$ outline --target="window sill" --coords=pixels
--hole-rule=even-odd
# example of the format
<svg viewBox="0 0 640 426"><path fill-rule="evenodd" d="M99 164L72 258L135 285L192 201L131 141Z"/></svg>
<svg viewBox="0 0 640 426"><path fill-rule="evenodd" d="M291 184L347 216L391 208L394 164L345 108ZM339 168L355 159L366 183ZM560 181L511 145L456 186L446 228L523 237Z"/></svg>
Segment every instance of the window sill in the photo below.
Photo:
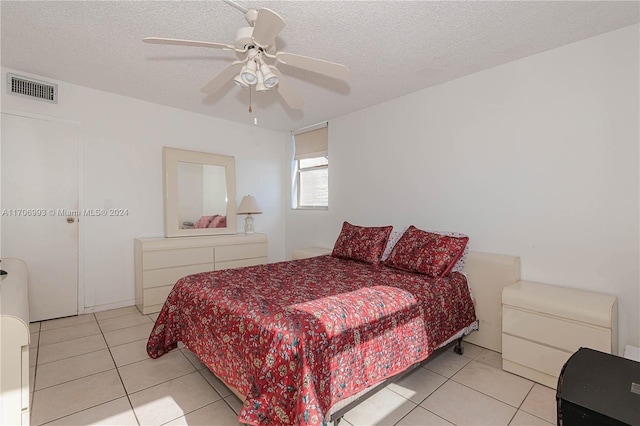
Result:
<svg viewBox="0 0 640 426"><path fill-rule="evenodd" d="M305 207L300 207L292 208L292 210L303 211L328 211L329 209L328 207L318 206L303 206Z"/></svg>

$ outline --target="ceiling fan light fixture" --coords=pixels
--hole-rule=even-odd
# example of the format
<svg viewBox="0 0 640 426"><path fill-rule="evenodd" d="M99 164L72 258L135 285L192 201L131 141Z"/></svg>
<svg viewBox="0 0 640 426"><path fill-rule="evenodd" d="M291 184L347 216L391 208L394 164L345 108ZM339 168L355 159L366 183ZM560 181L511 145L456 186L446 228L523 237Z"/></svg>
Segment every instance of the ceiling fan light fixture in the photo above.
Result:
<svg viewBox="0 0 640 426"><path fill-rule="evenodd" d="M279 51L276 47L276 39L286 25L285 21L275 12L267 8L247 9L239 5L233 0L223 0L243 12L249 25L238 29L233 45L223 43L155 37L147 37L142 40L147 43L211 48L234 51L239 58L220 72L201 88L201 92L208 94L219 92L231 80L240 87L249 89L249 112L252 112L251 99L251 86L255 86L256 91L267 91L273 88L290 109L300 110L304 103L302 99L274 65L266 65L265 58L305 71L309 71L340 80L348 80L350 73L349 69L343 65L306 56Z"/></svg>
<svg viewBox="0 0 640 426"><path fill-rule="evenodd" d="M278 78L272 71L269 66L263 63L260 68L260 71L263 77L263 81L266 88L270 89L274 87L278 84Z"/></svg>
<svg viewBox="0 0 640 426"><path fill-rule="evenodd" d="M234 78L234 83L240 87L244 89L248 88L249 86L248 84L244 82L240 75L239 75Z"/></svg>
<svg viewBox="0 0 640 426"><path fill-rule="evenodd" d="M255 87L256 92L262 92L267 91L271 88L265 86L264 79L262 74L259 70L257 73L257 83Z"/></svg>
<svg viewBox="0 0 640 426"><path fill-rule="evenodd" d="M246 64L241 71L240 76L244 83L248 85L253 85L257 83L257 79L256 70L257 66L254 60L250 60Z"/></svg>

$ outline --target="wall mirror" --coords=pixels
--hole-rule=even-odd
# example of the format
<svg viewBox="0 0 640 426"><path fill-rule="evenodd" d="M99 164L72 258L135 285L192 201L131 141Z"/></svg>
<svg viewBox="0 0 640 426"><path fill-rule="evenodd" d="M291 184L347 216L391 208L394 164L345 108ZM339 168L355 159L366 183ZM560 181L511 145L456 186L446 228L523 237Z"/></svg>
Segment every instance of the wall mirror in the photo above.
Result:
<svg viewBox="0 0 640 426"><path fill-rule="evenodd" d="M237 233L235 197L235 158L229 156L163 147L164 173L165 237L197 236L223 234L233 234Z"/></svg>

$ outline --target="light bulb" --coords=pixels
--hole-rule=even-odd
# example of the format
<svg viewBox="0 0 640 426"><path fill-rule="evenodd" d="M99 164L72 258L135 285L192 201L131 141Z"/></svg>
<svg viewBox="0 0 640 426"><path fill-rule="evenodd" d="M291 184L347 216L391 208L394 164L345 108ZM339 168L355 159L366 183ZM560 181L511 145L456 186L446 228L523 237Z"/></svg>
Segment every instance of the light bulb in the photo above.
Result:
<svg viewBox="0 0 640 426"><path fill-rule="evenodd" d="M244 89L248 88L249 86L248 84L243 81L240 75L239 75L234 78L234 83L240 87Z"/></svg>
<svg viewBox="0 0 640 426"><path fill-rule="evenodd" d="M278 78L271 70L269 66L263 63L262 63L260 67L260 72L262 73L265 87L268 89L272 88L278 84Z"/></svg>
<svg viewBox="0 0 640 426"><path fill-rule="evenodd" d="M257 83L256 70L257 66L254 60L249 60L243 68L240 75L241 79L248 85L252 85Z"/></svg>
<svg viewBox="0 0 640 426"><path fill-rule="evenodd" d="M278 80L276 76L275 75L265 79L264 83L267 88L271 88L277 85L278 84Z"/></svg>

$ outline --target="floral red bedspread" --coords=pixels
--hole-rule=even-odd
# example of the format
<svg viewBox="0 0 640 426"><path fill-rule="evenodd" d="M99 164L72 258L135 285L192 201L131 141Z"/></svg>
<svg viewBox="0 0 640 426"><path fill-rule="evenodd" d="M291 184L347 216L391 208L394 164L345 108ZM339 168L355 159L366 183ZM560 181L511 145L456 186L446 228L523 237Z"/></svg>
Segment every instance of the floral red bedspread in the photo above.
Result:
<svg viewBox="0 0 640 426"><path fill-rule="evenodd" d="M238 420L250 424L321 424L327 412L333 404L405 369L409 366L426 358L436 348L460 330L477 320L465 276L456 272L445 278L433 278L386 267L323 256L307 259L190 275L179 280L165 302L149 338L147 350L150 357L157 358L174 349L179 341L196 354L214 373L247 396Z"/></svg>

